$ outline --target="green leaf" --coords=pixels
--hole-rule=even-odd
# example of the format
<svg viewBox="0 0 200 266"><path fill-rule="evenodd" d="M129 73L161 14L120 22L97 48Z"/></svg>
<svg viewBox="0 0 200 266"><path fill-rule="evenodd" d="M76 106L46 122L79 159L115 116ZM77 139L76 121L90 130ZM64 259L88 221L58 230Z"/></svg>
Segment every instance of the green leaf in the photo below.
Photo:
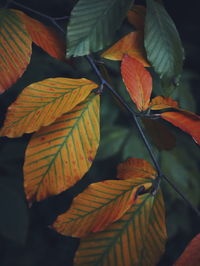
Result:
<svg viewBox="0 0 200 266"><path fill-rule="evenodd" d="M101 139L99 149L96 158L98 160L102 160L108 158L117 154L125 141L128 135L129 131L127 128L117 126L113 126L111 127L107 127L102 130L101 135Z"/></svg>
<svg viewBox="0 0 200 266"><path fill-rule="evenodd" d="M184 56L184 52L178 32L174 23L163 6L159 3L153 0L147 0L147 10L145 22L145 46L147 54L148 59L156 71L160 76L162 78L163 84L166 88L170 89L178 84L182 68Z"/></svg>
<svg viewBox="0 0 200 266"><path fill-rule="evenodd" d="M98 51L104 48L105 46L110 44L114 36L116 31L120 26L127 13L129 8L134 1L132 0L120 1L122 0L92 0L79 0L75 6L71 13L70 19L67 31L67 56L81 56L89 54L89 53Z"/></svg>

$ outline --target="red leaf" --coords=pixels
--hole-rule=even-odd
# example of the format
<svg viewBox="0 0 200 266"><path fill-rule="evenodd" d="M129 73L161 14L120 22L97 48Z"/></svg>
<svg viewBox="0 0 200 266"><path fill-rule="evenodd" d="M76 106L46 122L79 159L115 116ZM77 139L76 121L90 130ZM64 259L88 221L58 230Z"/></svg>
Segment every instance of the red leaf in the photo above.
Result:
<svg viewBox="0 0 200 266"><path fill-rule="evenodd" d="M16 11L25 25L27 29L27 30L31 37L33 42L40 47L46 52L52 56L58 59L64 60L65 58L65 44L56 31L52 28L46 26L40 22L28 16L22 12L20 11Z"/></svg>
<svg viewBox="0 0 200 266"><path fill-rule="evenodd" d="M200 265L200 234L199 234L194 238L192 240L186 248L182 254L179 258L174 265L175 266L196 266Z"/></svg>
<svg viewBox="0 0 200 266"><path fill-rule="evenodd" d="M180 111L176 112L165 112L161 114L161 117L167 121L178 127L192 136L195 142L199 145L200 145L200 117L197 115L191 112L178 109Z"/></svg>
<svg viewBox="0 0 200 266"><path fill-rule="evenodd" d="M123 58L121 66L121 72L123 80L130 95L130 96L134 102L137 106L138 110L142 111L146 110L149 106L149 103L152 90L152 79L150 74L143 66L140 62L135 59L132 58L127 55L126 54Z"/></svg>

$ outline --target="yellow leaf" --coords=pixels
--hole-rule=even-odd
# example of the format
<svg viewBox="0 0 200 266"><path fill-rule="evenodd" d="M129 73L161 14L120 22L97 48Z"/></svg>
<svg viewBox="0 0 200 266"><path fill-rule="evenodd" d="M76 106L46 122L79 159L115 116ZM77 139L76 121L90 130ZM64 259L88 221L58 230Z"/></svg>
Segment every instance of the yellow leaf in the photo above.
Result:
<svg viewBox="0 0 200 266"><path fill-rule="evenodd" d="M174 100L173 99L162 96L158 96L154 98L153 98L149 105L150 109L153 110L160 110L168 108L176 108L178 107L178 103Z"/></svg>
<svg viewBox="0 0 200 266"><path fill-rule="evenodd" d="M119 220L112 224L104 231L96 233L92 233L88 236L81 239L80 245L75 255L74 266L84 265L115 266L155 266L158 262L165 249L165 242L167 237L166 233L165 216L164 205L161 191L154 196L150 194L145 194L138 197L136 204L129 208L127 212Z"/></svg>
<svg viewBox="0 0 200 266"><path fill-rule="evenodd" d="M101 231L105 229L108 225L117 220L135 203L136 192L141 185L146 189L150 188L152 184L151 180L138 178L134 180L133 179L121 180L109 180L92 184L85 191L80 194L74 199L72 204L69 210L66 213L59 215L53 225L53 227L57 232L67 236L80 237L86 236L88 233Z"/></svg>
<svg viewBox="0 0 200 266"><path fill-rule="evenodd" d="M90 167L95 156L99 143L99 95L91 94L86 100L78 105L70 112L63 115L52 124L42 129L32 136L25 153L24 174L24 183L26 195L29 201L37 200L38 201L42 200L49 196L57 194L65 190L75 184L79 180L80 180Z"/></svg>
<svg viewBox="0 0 200 266"><path fill-rule="evenodd" d="M138 178L142 178L147 177L155 179L156 175L156 171L152 165L144 159L130 158L124 162L118 165L117 172L117 177L121 179L128 179L132 178L133 179Z"/></svg>
<svg viewBox="0 0 200 266"><path fill-rule="evenodd" d="M137 32L132 32L127 35L121 39L101 55L104 59L105 58L112 60L122 60L123 56L126 54L133 58L137 59L137 60L145 66L150 66L149 63L146 58L146 55L144 47L144 35L142 31L135 31Z"/></svg>
<svg viewBox="0 0 200 266"><path fill-rule="evenodd" d="M88 96L92 89L96 88L97 84L89 80L85 79L55 78L51 78L38 82L34 83L26 87L19 96L16 100L8 109L3 127L0 131L0 136L18 137L25 133L30 133L36 131L42 127L50 124L63 114L73 109L76 105L82 101Z"/></svg>
<svg viewBox="0 0 200 266"><path fill-rule="evenodd" d="M62 40L58 33L52 28L46 26L37 20L34 19L30 17L24 13L18 10L14 11L19 15L32 39L33 42L37 45L41 47L42 49L53 57L63 60L65 59L65 50L66 52L65 44L64 40Z"/></svg>
<svg viewBox="0 0 200 266"><path fill-rule="evenodd" d="M26 30L26 29L21 20L20 17L15 14L14 10L0 9L0 56L1 54L0 61L0 77L1 75L0 84L0 93L2 93L7 89L13 85L22 75L26 69L28 64L29 64L32 51L32 42L30 37Z"/></svg>

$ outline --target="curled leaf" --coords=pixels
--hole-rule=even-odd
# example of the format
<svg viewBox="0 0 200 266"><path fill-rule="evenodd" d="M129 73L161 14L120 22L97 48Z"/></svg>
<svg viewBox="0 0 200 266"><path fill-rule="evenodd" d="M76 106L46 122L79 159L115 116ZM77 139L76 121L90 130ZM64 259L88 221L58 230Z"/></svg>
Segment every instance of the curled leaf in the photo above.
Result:
<svg viewBox="0 0 200 266"><path fill-rule="evenodd" d="M134 179L120 180L109 180L101 182L96 183L91 185L74 199L72 204L69 210L65 213L58 216L52 227L58 232L66 236L81 237L88 235L88 233L102 231L109 225L115 221L121 218L126 211L135 203L136 193L138 189L141 185L145 188L150 188L152 184L150 180L148 180L139 178L135 181Z"/></svg>
<svg viewBox="0 0 200 266"><path fill-rule="evenodd" d="M178 107L178 103L174 100L170 98L163 96L158 96L154 98L153 98L149 106L151 110L159 110L169 108L176 108Z"/></svg>
<svg viewBox="0 0 200 266"><path fill-rule="evenodd" d="M135 31L137 32L132 32L125 36L116 43L102 54L101 56L108 59L113 60L122 60L124 55L127 54L131 57L136 59L140 62L145 66L149 66L149 64L146 58L146 55L144 47L144 35L142 31Z"/></svg>
<svg viewBox="0 0 200 266"><path fill-rule="evenodd" d="M152 79L150 74L139 61L127 55L126 54L123 58L121 66L121 71L122 77L127 89L130 96L133 101L136 105L139 111L144 111L149 107L149 103L152 90Z"/></svg>

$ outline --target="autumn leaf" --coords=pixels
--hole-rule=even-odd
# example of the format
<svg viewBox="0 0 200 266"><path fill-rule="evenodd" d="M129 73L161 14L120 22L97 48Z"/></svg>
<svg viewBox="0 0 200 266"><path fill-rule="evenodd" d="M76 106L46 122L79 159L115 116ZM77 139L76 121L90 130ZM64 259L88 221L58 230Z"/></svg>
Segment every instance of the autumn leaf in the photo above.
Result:
<svg viewBox="0 0 200 266"><path fill-rule="evenodd" d="M65 190L75 184L79 180L80 180L90 167L95 156L99 143L99 95L91 94L86 100L78 105L70 112L64 114L52 124L43 128L33 135L27 147L25 155L24 172L24 185L27 198L29 201L42 200L49 196L57 194Z"/></svg>
<svg viewBox="0 0 200 266"><path fill-rule="evenodd" d="M122 60L124 55L127 54L131 57L136 59L142 64L145 66L150 66L146 58L146 55L144 47L144 33L141 31L135 31L137 32L132 32L127 35L121 39L101 55L104 58L112 60Z"/></svg>
<svg viewBox="0 0 200 266"><path fill-rule="evenodd" d="M200 234L197 234L188 245L182 254L179 258L174 265L175 266L195 266L200 265Z"/></svg>
<svg viewBox="0 0 200 266"><path fill-rule="evenodd" d="M43 126L47 126L53 122L64 113L66 113L71 110L88 96L92 89L96 88L97 84L89 80L83 78L81 79L59 78L50 78L39 82L34 83L26 87L19 96L16 100L8 109L3 127L0 131L0 136L18 137L25 133L30 133L39 130Z"/></svg>
<svg viewBox="0 0 200 266"><path fill-rule="evenodd" d="M146 118L142 118L142 121L149 136L152 140L159 150L170 150L174 148L176 144L176 138L175 136L166 125L160 122L160 118L159 120L154 120Z"/></svg>
<svg viewBox="0 0 200 266"><path fill-rule="evenodd" d="M144 111L149 107L149 103L152 90L152 79L150 74L143 66L140 62L135 59L134 59L127 55L126 54L123 58L121 66L121 71L122 77L127 89L130 96L133 101L136 105L139 111Z"/></svg>
<svg viewBox="0 0 200 266"><path fill-rule="evenodd" d="M65 60L65 49L66 51L64 39L63 41L58 33L52 28L46 26L37 20L34 19L30 17L24 13L18 10L16 10L16 12L20 17L24 24L33 42L40 47L46 52L53 57L57 58L58 59Z"/></svg>
<svg viewBox="0 0 200 266"><path fill-rule="evenodd" d="M20 18L16 13L15 10L0 9L0 26L1 24L0 33L0 56L1 54L0 61L0 74L1 78L0 83L0 93L2 93L13 85L22 75L26 69L30 61L32 50L32 42L30 37L27 31Z"/></svg>
<svg viewBox="0 0 200 266"><path fill-rule="evenodd" d="M119 266L123 265L130 266L132 265L155 266L163 253L165 248L166 234L165 217L164 204L161 192L159 191L155 197L150 194L146 194L138 196L136 204L132 205L124 215L119 220L112 224L104 231L96 233L92 233L88 236L81 239L80 245L75 255L74 264L76 266L80 265Z"/></svg>
<svg viewBox="0 0 200 266"><path fill-rule="evenodd" d="M191 135L196 143L199 145L200 145L200 117L197 115L191 112L181 110L183 111L177 112L165 112L160 115L162 118L171 123L175 126L178 127L182 130Z"/></svg>
<svg viewBox="0 0 200 266"><path fill-rule="evenodd" d="M174 100L170 98L163 96L158 96L154 98L153 98L149 106L151 110L158 110L170 108L176 108L178 107L178 103Z"/></svg>
<svg viewBox="0 0 200 266"><path fill-rule="evenodd" d="M88 233L101 231L105 229L108 225L122 217L122 216L135 202L136 193L141 185L145 189L149 189L152 185L151 180L143 178L138 178L135 180L131 179L123 180L109 180L92 184L85 191L80 194L74 199L72 204L69 210L66 213L59 215L53 225L53 227L57 232L67 236L80 237L88 235Z"/></svg>
<svg viewBox="0 0 200 266"><path fill-rule="evenodd" d="M144 30L144 25L146 12L146 8L144 6L138 5L134 5L132 9L130 10L129 11L127 16L128 18L129 23L134 26L137 30Z"/></svg>
<svg viewBox="0 0 200 266"><path fill-rule="evenodd" d="M195 142L199 145L200 145L200 117L197 115L189 111L184 110L180 108L179 107L177 102L170 98L160 96L153 98L150 104L150 108L153 110L160 110L168 108L173 108L175 109L174 113L173 111L168 112L164 112L160 114L160 117L167 121L171 123L175 126L178 127L184 131L192 136Z"/></svg>

